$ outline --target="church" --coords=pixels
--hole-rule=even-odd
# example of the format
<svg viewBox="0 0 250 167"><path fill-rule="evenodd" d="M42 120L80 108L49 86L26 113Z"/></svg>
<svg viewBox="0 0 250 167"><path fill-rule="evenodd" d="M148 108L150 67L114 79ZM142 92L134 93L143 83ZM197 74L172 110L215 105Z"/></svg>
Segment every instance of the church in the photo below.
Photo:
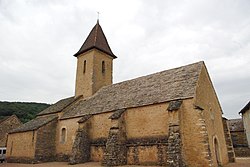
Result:
<svg viewBox="0 0 250 167"><path fill-rule="evenodd" d="M114 84L112 82L113 60L117 58L111 49L98 20L78 52L74 55L77 60L77 64L75 88L75 95L60 100L48 108L39 113L36 118L11 131L8 135L7 146L7 162L38 163L52 161L66 161L70 164L76 164L94 161L106 166L131 165L185 166L218 166L227 164L234 155L229 149L223 127L222 110L206 67L203 61L191 64Z"/></svg>

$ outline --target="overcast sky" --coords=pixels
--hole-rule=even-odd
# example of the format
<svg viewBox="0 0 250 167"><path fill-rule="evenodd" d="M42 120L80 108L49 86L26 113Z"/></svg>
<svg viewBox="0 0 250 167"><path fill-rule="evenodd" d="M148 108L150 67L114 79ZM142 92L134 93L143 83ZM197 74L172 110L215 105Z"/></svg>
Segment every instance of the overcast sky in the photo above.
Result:
<svg viewBox="0 0 250 167"><path fill-rule="evenodd" d="M250 0L177 0L173 1L167 0L126 0L120 1L114 0L20 0L0 0L0 101L18 101L54 103L62 98L74 95L76 64L76 58L72 55L78 51L97 20L97 11L100 11L100 22L112 50L118 58L114 60L114 69L113 78L115 83L134 78L203 60L206 65L215 88L225 116L229 118L241 117L237 114L250 99Z"/></svg>

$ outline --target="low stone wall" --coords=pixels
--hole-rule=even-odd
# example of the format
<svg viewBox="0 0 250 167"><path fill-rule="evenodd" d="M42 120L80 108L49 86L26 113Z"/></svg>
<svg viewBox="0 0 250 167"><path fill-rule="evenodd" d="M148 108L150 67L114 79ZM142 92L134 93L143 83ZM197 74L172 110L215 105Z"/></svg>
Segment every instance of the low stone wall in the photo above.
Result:
<svg viewBox="0 0 250 167"><path fill-rule="evenodd" d="M250 157L250 148L246 147L236 147L235 149L234 147L235 156L238 157Z"/></svg>
<svg viewBox="0 0 250 167"><path fill-rule="evenodd" d="M70 156L66 154L56 154L55 157L55 161L60 162L69 162Z"/></svg>
<svg viewBox="0 0 250 167"><path fill-rule="evenodd" d="M243 131L232 131L230 132L231 134L233 145L235 147L246 147L248 146L245 132Z"/></svg>
<svg viewBox="0 0 250 167"><path fill-rule="evenodd" d="M222 119L223 125L225 138L227 147L229 162L235 162L235 154L232 141L231 134L227 123L227 119L225 118Z"/></svg>

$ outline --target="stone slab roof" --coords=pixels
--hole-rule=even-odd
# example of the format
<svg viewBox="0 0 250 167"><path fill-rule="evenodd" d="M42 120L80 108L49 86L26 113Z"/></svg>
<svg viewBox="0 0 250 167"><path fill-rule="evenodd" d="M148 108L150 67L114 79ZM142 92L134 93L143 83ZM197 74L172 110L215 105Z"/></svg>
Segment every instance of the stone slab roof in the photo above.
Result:
<svg viewBox="0 0 250 167"><path fill-rule="evenodd" d="M89 114L95 114L117 110L119 109L135 107L159 103L178 99L182 99L191 98L195 96L196 85L202 68L204 66L204 62L198 62L196 63L164 71L146 76L141 77L123 82L115 84L101 88L98 92L91 97L80 101L68 108L64 113L61 119L66 119L68 118L81 116Z"/></svg>
<svg viewBox="0 0 250 167"><path fill-rule="evenodd" d="M229 129L231 132L235 132L244 131L244 128L242 119L231 119L227 121L229 122L228 123Z"/></svg>
<svg viewBox="0 0 250 167"><path fill-rule="evenodd" d="M39 116L48 114L52 114L55 113L60 112L65 108L75 101L75 98L73 97L68 97L70 98L66 98L59 101L49 107L37 114Z"/></svg>
<svg viewBox="0 0 250 167"><path fill-rule="evenodd" d="M0 119L0 124L4 122L9 119L14 118L16 118L20 123L20 121L16 115L14 113L13 115L4 117L5 118Z"/></svg>
<svg viewBox="0 0 250 167"><path fill-rule="evenodd" d="M239 113L239 114L243 114L250 109L250 100L246 106L244 106L244 107Z"/></svg>
<svg viewBox="0 0 250 167"><path fill-rule="evenodd" d="M0 120L0 124L9 118L11 116L6 116L1 119Z"/></svg>
<svg viewBox="0 0 250 167"><path fill-rule="evenodd" d="M53 121L53 120L58 118L58 116L56 115L47 115L49 116L38 117L26 123L11 131L10 133L14 133L23 132L29 131L36 130L44 125L45 125L50 122Z"/></svg>

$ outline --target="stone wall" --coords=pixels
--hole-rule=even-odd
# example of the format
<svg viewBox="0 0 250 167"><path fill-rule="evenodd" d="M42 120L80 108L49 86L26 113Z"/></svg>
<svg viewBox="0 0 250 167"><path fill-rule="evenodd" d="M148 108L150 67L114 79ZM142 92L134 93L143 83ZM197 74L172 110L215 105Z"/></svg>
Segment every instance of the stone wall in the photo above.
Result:
<svg viewBox="0 0 250 167"><path fill-rule="evenodd" d="M207 129L205 121L201 114L202 111L198 110L200 109L195 109L194 106L193 99L191 99L183 101L182 107L179 113L180 117L180 131L182 139L182 145L183 157L185 161L187 166L212 166L210 144L209 142Z"/></svg>
<svg viewBox="0 0 250 167"><path fill-rule="evenodd" d="M179 107L168 107L170 103L165 103L137 108L128 109L125 111L119 111L91 116L88 120L89 124L87 133L89 137L89 141L86 147L89 151L84 154L90 156L85 160L94 161L102 161L102 164L106 166L112 166L128 164L129 165L158 165L162 166L166 165L171 166L193 166L198 164L202 166L212 166L213 164L209 140L209 135L204 115L201 109L194 108L193 99L189 99L182 102ZM73 149L78 147L77 152L74 156L83 160L80 148L84 146L79 147L81 142L81 137L75 137L75 143L79 143ZM84 123L79 123L79 130L84 127ZM76 136L82 136L82 131L78 131ZM106 137L106 131L109 126L108 135ZM97 129L97 133L93 131ZM104 125L99 129L98 127Z"/></svg>
<svg viewBox="0 0 250 167"><path fill-rule="evenodd" d="M141 139L141 141L140 142L132 143L127 144L127 164L132 165L160 165L160 166L168 164L167 163L167 141L166 137L164 140L166 141L162 141L161 139L156 139L155 137L155 140L151 139Z"/></svg>
<svg viewBox="0 0 250 167"><path fill-rule="evenodd" d="M157 165L180 166L193 166L197 165L204 166L217 166L213 159L214 154L214 150L213 142L215 137L218 141L220 146L226 143L225 142L223 126L220 121L221 118L215 118L213 126L218 125L218 127L222 127L222 129L216 130L211 127L207 128L211 123L211 116L207 107L205 110L198 106L194 105L194 99L187 99L180 103L178 101L178 105L170 105L170 103L177 104L177 100L176 102L165 103L135 108L126 109L126 111L116 111L109 113L94 115L88 120L90 123L88 135L90 140L89 144L90 150L90 160L95 161L99 161L103 159L102 164L108 166L122 165L126 164L133 165ZM220 159L222 163L225 163L223 148L220 148L222 152ZM220 110L214 114L218 117L221 116ZM222 130L223 135L218 135L218 133Z"/></svg>
<svg viewBox="0 0 250 167"><path fill-rule="evenodd" d="M246 147L236 147L235 149L234 147L235 156L238 157L250 157L250 148Z"/></svg>
<svg viewBox="0 0 250 167"><path fill-rule="evenodd" d="M167 166L171 167L175 167L177 166L182 167L186 166L185 164L185 160L183 159L182 152L182 143L181 138L180 129L179 125L170 125L169 130L169 134L167 150Z"/></svg>
<svg viewBox="0 0 250 167"><path fill-rule="evenodd" d="M36 163L50 161L55 161L55 140L56 132L57 120L54 120L36 130L32 131L22 132L17 133L9 134L8 139L7 156L7 160L8 162L29 163Z"/></svg>
<svg viewBox="0 0 250 167"><path fill-rule="evenodd" d="M244 125L244 130L245 128L246 137L248 142L248 146L250 149L250 109L248 109L248 110L244 112L242 116Z"/></svg>
<svg viewBox="0 0 250 167"><path fill-rule="evenodd" d="M90 152L90 161L96 162L100 162L102 161L104 157L104 153L106 149L106 141L105 144L95 144L92 142L91 141Z"/></svg>
<svg viewBox="0 0 250 167"><path fill-rule="evenodd" d="M158 104L147 106L135 108L127 109L128 110L124 113L126 130L126 135L128 139L139 138L163 136L166 136L168 133L168 118L167 103L161 103L163 104Z"/></svg>
<svg viewBox="0 0 250 167"><path fill-rule="evenodd" d="M244 130L240 131L231 131L231 134L233 145L235 148L238 147L248 147L246 136L245 132L244 131Z"/></svg>
<svg viewBox="0 0 250 167"><path fill-rule="evenodd" d="M114 113L110 112L109 113L105 113L94 115L92 116L90 120L91 122L91 128L89 133L91 140L97 144L99 142L104 139L107 139L109 134L109 130L111 126L111 120L108 118Z"/></svg>
<svg viewBox="0 0 250 167"><path fill-rule="evenodd" d="M249 157L250 155L250 148L248 148L248 145L246 135L244 131L231 131L231 136L234 149L235 155L237 157Z"/></svg>
<svg viewBox="0 0 250 167"><path fill-rule="evenodd" d="M230 131L227 123L227 119L225 118L223 118L223 123L225 138L227 146L229 161L230 162L235 162L235 154L232 141Z"/></svg>
<svg viewBox="0 0 250 167"><path fill-rule="evenodd" d="M129 164L162 165L167 164L168 144L171 140L168 141L168 117L163 117L168 115L167 107L166 103L153 106L142 108L136 111L132 110L114 112L94 115L82 122L79 119L79 128L76 134L75 140L72 151L72 157L70 163L74 164L85 161L102 161L103 165L120 165ZM127 123L134 119L127 119L126 112L131 112L132 116L150 119L151 124L155 124L156 125L150 128L150 124L144 124L144 127L133 126L136 130L148 128L144 135L140 132L140 137L134 137L126 138L129 133L126 128L128 127ZM176 151L175 146L179 148L180 144L175 143L170 148L174 147L172 150ZM82 146L82 141L86 141L89 140L88 145ZM82 152L83 148L88 148L88 151ZM149 111L154 112L150 118ZM84 159L83 156L87 156L90 155L88 158ZM109 132L107 137L106 130ZM172 117L178 119L178 117L174 116ZM144 113L140 111L146 111ZM178 142L181 140L175 140ZM158 127L159 130L155 129ZM156 121L160 121L160 123ZM175 137L179 135L175 135Z"/></svg>
<svg viewBox="0 0 250 167"><path fill-rule="evenodd" d="M109 118L111 121L111 126L109 130L109 135L107 139L106 146L104 151L102 164L106 166L114 166L123 165L127 164L127 157L126 138L127 140L126 132L124 116L123 114L126 110L124 109L122 110L118 110L113 113L112 114Z"/></svg>
<svg viewBox="0 0 250 167"><path fill-rule="evenodd" d="M243 125L243 120L241 119L231 119L226 121L229 127L231 136L232 144L234 148L235 156L238 157L243 157L250 156L250 149L248 147L247 137L245 131L245 127Z"/></svg>
<svg viewBox="0 0 250 167"><path fill-rule="evenodd" d="M106 166L114 166L123 165L127 164L127 150L125 141L122 138L122 132L120 128L118 127L111 127L110 131L109 132L109 136L107 140L105 153L104 154L103 160L102 164Z"/></svg>
<svg viewBox="0 0 250 167"><path fill-rule="evenodd" d="M111 118L110 120L109 117L114 113L112 112L108 112L110 113L106 113L95 115L94 114L90 120L91 124L91 128L89 132L90 137L91 141L90 152L90 160L93 161L99 161L99 162L103 160L105 149L106 151L106 145L109 134L109 131L112 126Z"/></svg>
<svg viewBox="0 0 250 167"><path fill-rule="evenodd" d="M93 91L94 93L98 91L101 87L109 85L113 84L112 83L113 75L112 77L113 71L113 58L110 56L96 49L94 49L94 63L93 70L94 68L93 83ZM103 60L105 63L105 71L102 71L102 64Z"/></svg>
<svg viewBox="0 0 250 167"><path fill-rule="evenodd" d="M84 127L80 129L76 132L76 136L72 150L72 153L70 159L70 164L75 164L82 163L90 161L90 142L88 130L90 125L86 124L85 127Z"/></svg>
<svg viewBox="0 0 250 167"><path fill-rule="evenodd" d="M209 77L209 75L205 67L202 67L202 70L200 75L199 78L196 89L196 96L193 103L195 110L194 112L190 111L194 116L198 110L199 114L199 117L201 118L197 118L197 120L202 119L204 119L207 132L208 136L208 146L211 152L212 160L214 165L216 165L217 160L219 161L220 165L224 165L228 163L229 161L227 148L224 131L222 120L222 110L218 100L218 98L215 91L211 81ZM219 149L218 147L219 156L216 156L216 148L214 143L215 139L218 141ZM191 105L190 108L191 110Z"/></svg>
<svg viewBox="0 0 250 167"><path fill-rule="evenodd" d="M124 128L126 138L127 154L127 164L134 165L132 164L139 165L163 165L167 163L167 147L169 128L169 117L167 109L168 103L163 103L161 104L157 104L149 106L127 109L123 114L124 119L123 123L125 127Z"/></svg>
<svg viewBox="0 0 250 167"><path fill-rule="evenodd" d="M130 165L157 165L164 166L162 165L175 166L185 166L185 164L182 155L182 144L180 131L179 124L179 119L178 108L176 108L176 111L167 111L168 104L159 104L151 106L144 107L132 109L128 109L122 112L116 110L110 118L112 119L112 126L109 132L109 136L107 140L106 147L102 164L106 166L114 166L127 164ZM139 133L134 133L139 131ZM135 120L138 119L138 122ZM142 115L141 113L145 113Z"/></svg>
<svg viewBox="0 0 250 167"><path fill-rule="evenodd" d="M58 123L56 134L56 140L55 138L56 144L56 155L57 161L68 161L69 159L69 157L72 151L72 147L75 140L76 132L78 128L78 122L80 118L74 118L72 119L60 120ZM65 128L66 130L65 139L63 143L62 139L62 129Z"/></svg>
<svg viewBox="0 0 250 167"><path fill-rule="evenodd" d="M37 133L36 131L29 131L27 132L16 133L10 134L8 135L7 148L7 161L10 162L16 162L33 163L35 158L35 149Z"/></svg>
<svg viewBox="0 0 250 167"><path fill-rule="evenodd" d="M43 126L37 130L37 135L35 153L35 160L38 162L55 161L56 147L55 138L56 140L56 135L57 119Z"/></svg>

